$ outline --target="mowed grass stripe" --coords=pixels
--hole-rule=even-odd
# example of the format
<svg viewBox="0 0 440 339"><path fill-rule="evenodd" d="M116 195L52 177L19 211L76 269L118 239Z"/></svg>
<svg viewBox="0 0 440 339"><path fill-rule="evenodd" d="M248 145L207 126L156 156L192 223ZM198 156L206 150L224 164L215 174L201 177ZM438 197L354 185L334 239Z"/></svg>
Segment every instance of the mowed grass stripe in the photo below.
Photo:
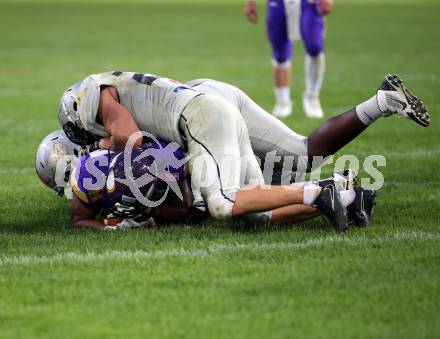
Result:
<svg viewBox="0 0 440 339"><path fill-rule="evenodd" d="M145 251L141 250L133 251L108 251L101 253L90 252L82 253L69 252L65 253L60 253L50 256L3 256L0 260L0 266L13 265L30 265L85 262L101 262L109 260L134 260L148 258L191 257L203 257L234 252L253 251L286 250L305 249L315 247L322 247L337 244L342 244L350 246L375 245L393 242L412 240L436 240L440 239L440 233L432 232L397 232L390 234L370 238L370 237L363 236L356 238L350 238L343 235L338 235L327 237L322 237L300 242L251 243L242 244L238 243L230 244L217 244L203 249L199 248L186 249L184 248L179 248L157 251Z"/></svg>

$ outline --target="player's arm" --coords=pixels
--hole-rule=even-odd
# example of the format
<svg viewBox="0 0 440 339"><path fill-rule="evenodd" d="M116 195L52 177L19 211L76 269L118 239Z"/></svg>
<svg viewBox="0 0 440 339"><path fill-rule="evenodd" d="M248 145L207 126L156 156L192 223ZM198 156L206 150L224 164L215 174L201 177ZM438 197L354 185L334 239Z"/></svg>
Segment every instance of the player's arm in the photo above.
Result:
<svg viewBox="0 0 440 339"><path fill-rule="evenodd" d="M258 12L255 0L246 0L245 11L246 16L249 21L253 23L256 23L258 20Z"/></svg>
<svg viewBox="0 0 440 339"><path fill-rule="evenodd" d="M103 230L105 226L102 220L95 217L98 215L98 209L88 205L84 203L74 194L70 207L70 214L71 222L72 226L77 227L82 227L98 229Z"/></svg>
<svg viewBox="0 0 440 339"><path fill-rule="evenodd" d="M111 137L101 139L99 146L102 149L107 149L111 148L117 150L123 150L128 140L132 134L140 131L132 115L124 106L119 103L119 97L116 88L112 87L105 87L101 89L98 113L98 119L109 133ZM142 142L142 137L140 137L135 141L134 146L141 146Z"/></svg>
<svg viewBox="0 0 440 339"><path fill-rule="evenodd" d="M159 225L171 223L185 223L186 219L190 214L190 210L185 208L178 207L165 203L158 207L154 208L151 214L154 219Z"/></svg>
<svg viewBox="0 0 440 339"><path fill-rule="evenodd" d="M173 192L169 192L169 195L163 204L152 210L152 215L159 224L168 223L176 223L197 224L207 217L206 213L194 207L193 206L193 195L189 184L187 180L183 180L179 185L183 196L183 200L177 197Z"/></svg>
<svg viewBox="0 0 440 339"><path fill-rule="evenodd" d="M193 195L190 187L188 181L185 179L180 182L179 183L179 188L182 194L182 196L183 200L176 196L174 192L170 190L167 197L165 202L169 205L172 205L176 207L184 209L188 209L192 207L193 205Z"/></svg>
<svg viewBox="0 0 440 339"><path fill-rule="evenodd" d="M101 138L99 141L99 149L112 149L114 148L113 145L111 138L112 137L107 137L105 138Z"/></svg>
<svg viewBox="0 0 440 339"><path fill-rule="evenodd" d="M191 208L193 205L193 196L188 180L184 179L183 182L179 184L183 197L183 199L182 204L184 208Z"/></svg>
<svg viewBox="0 0 440 339"><path fill-rule="evenodd" d="M281 224L301 222L302 221L311 219L322 214L314 207L300 204L299 204L291 205L276 209L272 211L272 215L271 224Z"/></svg>

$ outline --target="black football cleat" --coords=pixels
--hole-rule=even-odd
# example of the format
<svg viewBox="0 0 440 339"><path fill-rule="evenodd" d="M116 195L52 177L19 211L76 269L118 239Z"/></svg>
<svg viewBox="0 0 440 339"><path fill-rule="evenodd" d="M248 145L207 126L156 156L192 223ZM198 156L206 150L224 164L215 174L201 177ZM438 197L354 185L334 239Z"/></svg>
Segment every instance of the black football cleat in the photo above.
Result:
<svg viewBox="0 0 440 339"><path fill-rule="evenodd" d="M375 200L377 196L377 191L363 189L363 188L358 186L354 186L354 190L356 194L356 197L352 204L349 205L347 209L348 211L348 219L354 226L359 227L367 227L371 224L372 216L373 209L375 204Z"/></svg>
<svg viewBox="0 0 440 339"><path fill-rule="evenodd" d="M315 205L318 210L332 223L337 232L343 232L348 229L347 220L347 210L343 205L333 179L329 179L323 180L317 183L322 189L320 194L315 201Z"/></svg>
<svg viewBox="0 0 440 339"><path fill-rule="evenodd" d="M397 115L414 121L420 125L426 127L430 125L430 116L423 102L409 91L398 76L389 74L384 79L381 86L377 92L377 104L385 117L393 115Z"/></svg>

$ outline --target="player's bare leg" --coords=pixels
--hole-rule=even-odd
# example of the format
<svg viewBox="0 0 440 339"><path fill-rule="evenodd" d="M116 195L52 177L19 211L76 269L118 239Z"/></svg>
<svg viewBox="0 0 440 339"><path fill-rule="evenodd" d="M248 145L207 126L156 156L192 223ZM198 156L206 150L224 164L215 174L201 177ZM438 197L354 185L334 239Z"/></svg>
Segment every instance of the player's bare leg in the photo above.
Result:
<svg viewBox="0 0 440 339"><path fill-rule="evenodd" d="M290 86L291 69L291 65L287 64L283 66L274 65L272 68L273 78L275 85L277 88ZM290 93L288 97L290 100Z"/></svg>
<svg viewBox="0 0 440 339"><path fill-rule="evenodd" d="M339 192L336 182L332 179L306 184L295 184L298 188L278 186L274 186L267 188L258 187L251 189L242 189L237 192L235 196L235 202L232 208L232 217L240 217L251 213L266 212L269 207L272 211L272 217L271 222L279 223L291 221L301 221L321 214L327 217L338 232L342 232L348 229L347 220L347 212L346 207L353 202L355 193L349 190Z"/></svg>
<svg viewBox="0 0 440 339"><path fill-rule="evenodd" d="M232 216L238 216L245 213L252 213L272 210L289 205L296 204L306 204L311 205L319 194L322 189L317 185L310 185L309 192L304 193L304 187L294 188L279 186L271 186L263 187L259 186L254 188L238 190L235 197L235 202L232 211ZM310 197L306 196L310 193Z"/></svg>
<svg viewBox="0 0 440 339"><path fill-rule="evenodd" d="M353 109L331 118L326 121L310 134L308 138L308 154L310 157L317 156L322 156L326 157L335 153L340 149L351 141L369 126L366 126L358 117L356 113L356 109Z"/></svg>
<svg viewBox="0 0 440 339"><path fill-rule="evenodd" d="M292 205L283 207L272 211L272 215L271 224L276 224L291 223L304 221L315 217L321 215L317 208L306 205L298 204L296 205Z"/></svg>

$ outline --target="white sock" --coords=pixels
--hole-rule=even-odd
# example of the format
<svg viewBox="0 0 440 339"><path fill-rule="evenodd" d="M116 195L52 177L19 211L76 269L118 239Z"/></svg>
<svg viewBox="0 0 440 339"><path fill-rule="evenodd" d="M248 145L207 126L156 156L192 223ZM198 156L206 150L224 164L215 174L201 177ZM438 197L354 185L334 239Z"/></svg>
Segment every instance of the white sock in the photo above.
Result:
<svg viewBox="0 0 440 339"><path fill-rule="evenodd" d="M364 125L369 125L382 116L383 114L380 110L377 101L376 95L374 96L368 100L356 106L356 112L358 117Z"/></svg>
<svg viewBox="0 0 440 339"><path fill-rule="evenodd" d="M291 102L290 97L290 88L289 86L286 86L282 87L275 87L274 90L276 101L277 104L286 104Z"/></svg>
<svg viewBox="0 0 440 339"><path fill-rule="evenodd" d="M303 203L305 205L313 205L314 202L319 195L322 189L319 185L312 183L304 186Z"/></svg>
<svg viewBox="0 0 440 339"><path fill-rule="evenodd" d="M345 190L339 192L342 204L345 207L349 206L354 200L356 196L356 194L354 190Z"/></svg>
<svg viewBox="0 0 440 339"><path fill-rule="evenodd" d="M323 52L315 57L311 57L310 55L306 55L305 60L305 66L304 64L305 69L306 89L305 91L307 95L319 95L323 82L325 70L325 56Z"/></svg>

